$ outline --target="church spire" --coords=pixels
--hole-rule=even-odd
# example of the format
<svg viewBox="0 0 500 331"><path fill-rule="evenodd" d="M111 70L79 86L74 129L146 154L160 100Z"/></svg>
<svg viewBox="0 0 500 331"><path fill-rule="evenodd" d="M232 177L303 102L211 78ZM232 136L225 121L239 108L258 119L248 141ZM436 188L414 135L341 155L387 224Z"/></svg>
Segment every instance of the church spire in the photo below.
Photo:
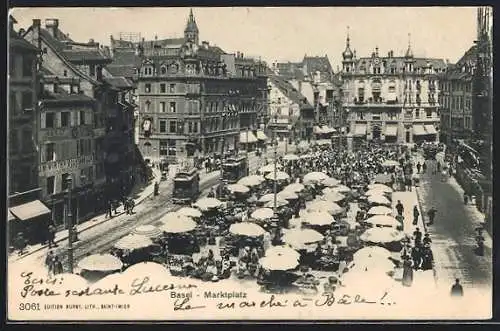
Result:
<svg viewBox="0 0 500 331"><path fill-rule="evenodd" d="M194 43L197 44L199 43L199 32L194 15L192 9L190 9L190 13L187 22L186 27L184 31L184 36L186 41L189 41Z"/></svg>
<svg viewBox="0 0 500 331"><path fill-rule="evenodd" d="M411 47L411 35L412 34L408 33L408 46L405 56L407 58L411 58L413 57L413 53Z"/></svg>
<svg viewBox="0 0 500 331"><path fill-rule="evenodd" d="M350 40L349 29L349 25L347 28L346 49L345 50L342 54L344 60L350 60L353 58L353 54L350 48Z"/></svg>

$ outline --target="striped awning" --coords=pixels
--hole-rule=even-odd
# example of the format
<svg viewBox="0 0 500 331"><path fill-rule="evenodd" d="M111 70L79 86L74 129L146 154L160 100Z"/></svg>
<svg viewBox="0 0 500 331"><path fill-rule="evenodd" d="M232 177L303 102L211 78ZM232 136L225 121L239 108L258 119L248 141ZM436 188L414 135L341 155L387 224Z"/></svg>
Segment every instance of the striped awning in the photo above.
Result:
<svg viewBox="0 0 500 331"><path fill-rule="evenodd" d="M418 124L414 124L413 127L413 135L418 135L416 136L422 135L426 135L428 134L425 129L423 125Z"/></svg>
<svg viewBox="0 0 500 331"><path fill-rule="evenodd" d="M268 138L262 130L258 130L257 133L257 139L263 141L267 140Z"/></svg>
<svg viewBox="0 0 500 331"><path fill-rule="evenodd" d="M16 217L20 220L27 220L31 219L47 214L51 212L49 208L39 200L35 200L21 205L10 208L10 212Z"/></svg>
<svg viewBox="0 0 500 331"><path fill-rule="evenodd" d="M398 126L396 125L386 125L385 136L397 136Z"/></svg>
<svg viewBox="0 0 500 331"><path fill-rule="evenodd" d="M365 124L356 124L355 126L354 135L357 136L365 136L366 134L367 129L367 125Z"/></svg>
<svg viewBox="0 0 500 331"><path fill-rule="evenodd" d="M434 126L435 125L424 125L425 131L428 132L426 133L431 135L433 134L437 134L437 132Z"/></svg>
<svg viewBox="0 0 500 331"><path fill-rule="evenodd" d="M254 143L258 141L257 136L256 138L252 131L243 131L241 132L240 133L240 143Z"/></svg>

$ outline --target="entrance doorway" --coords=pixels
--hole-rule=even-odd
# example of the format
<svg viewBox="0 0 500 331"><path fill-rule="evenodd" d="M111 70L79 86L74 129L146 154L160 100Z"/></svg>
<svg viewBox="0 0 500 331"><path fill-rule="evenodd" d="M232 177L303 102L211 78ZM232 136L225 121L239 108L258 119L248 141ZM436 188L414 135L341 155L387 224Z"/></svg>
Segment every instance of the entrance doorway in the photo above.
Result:
<svg viewBox="0 0 500 331"><path fill-rule="evenodd" d="M375 140L380 140L381 136L381 130L380 126L374 126L372 130L372 139Z"/></svg>
<svg viewBox="0 0 500 331"><path fill-rule="evenodd" d="M410 137L411 139L410 135L410 131L407 131L406 134L406 143L410 143Z"/></svg>

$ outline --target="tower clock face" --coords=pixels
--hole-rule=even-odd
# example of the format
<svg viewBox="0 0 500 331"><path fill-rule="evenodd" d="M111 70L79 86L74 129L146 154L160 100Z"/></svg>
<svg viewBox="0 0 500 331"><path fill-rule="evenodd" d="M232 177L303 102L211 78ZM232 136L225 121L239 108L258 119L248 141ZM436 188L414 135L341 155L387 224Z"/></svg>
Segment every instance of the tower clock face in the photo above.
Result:
<svg viewBox="0 0 500 331"><path fill-rule="evenodd" d="M374 64L378 65L380 61L379 60L377 57L375 60L374 58Z"/></svg>

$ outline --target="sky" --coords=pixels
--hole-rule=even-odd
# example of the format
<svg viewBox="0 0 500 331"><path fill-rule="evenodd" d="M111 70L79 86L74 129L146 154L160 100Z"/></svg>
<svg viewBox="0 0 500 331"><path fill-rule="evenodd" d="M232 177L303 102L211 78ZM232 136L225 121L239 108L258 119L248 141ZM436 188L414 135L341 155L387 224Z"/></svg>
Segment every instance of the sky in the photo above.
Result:
<svg viewBox="0 0 500 331"><path fill-rule="evenodd" d="M378 45L380 55L386 55L389 50L393 50L395 56L403 55L410 41L415 56L441 58L455 63L472 45L476 35L476 7L470 7L216 7L192 7L200 33L200 42L206 40L230 53L242 52L246 55L259 57L268 62L299 62L305 56L328 56L335 70L341 63L341 54L345 48L347 30L349 29L352 49L356 49L358 57L370 55ZM60 29L74 40L82 42L92 39L104 45L110 45L110 35L117 37L120 32L140 33L143 38L152 40L156 34L160 38L182 37L190 7L160 8L143 7L115 8L14 8L11 12L18 22L15 29L27 29L35 18L41 19L58 18Z"/></svg>

